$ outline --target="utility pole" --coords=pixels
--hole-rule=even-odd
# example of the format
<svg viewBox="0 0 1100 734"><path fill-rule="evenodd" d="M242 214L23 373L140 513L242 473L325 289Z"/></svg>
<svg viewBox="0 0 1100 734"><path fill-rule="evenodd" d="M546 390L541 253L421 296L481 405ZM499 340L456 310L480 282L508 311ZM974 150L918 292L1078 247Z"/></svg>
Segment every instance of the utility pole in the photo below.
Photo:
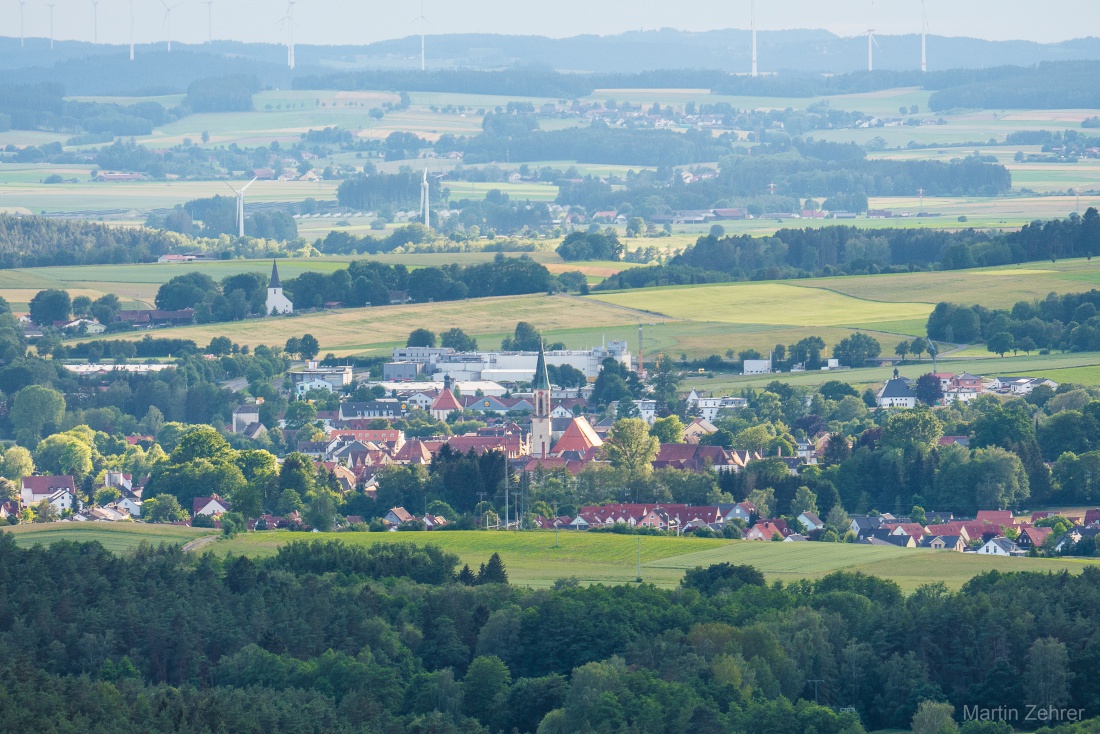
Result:
<svg viewBox="0 0 1100 734"><path fill-rule="evenodd" d="M554 546L555 548L559 547L558 540L558 536L559 526L557 521L558 515L558 506L556 501L553 506L554 516L552 520L554 527Z"/></svg>
<svg viewBox="0 0 1100 734"><path fill-rule="evenodd" d="M509 482L507 460L505 460L505 471L504 475L505 483L505 508L504 529L509 530Z"/></svg>
<svg viewBox="0 0 1100 734"><path fill-rule="evenodd" d="M483 504L486 493L483 491L477 493L479 500L479 507ZM484 529L485 523L485 514L484 509L482 509L481 516L481 523L482 529Z"/></svg>
<svg viewBox="0 0 1100 734"><path fill-rule="evenodd" d="M641 539L639 536L637 539L637 573L636 580L638 583L642 583L641 566Z"/></svg>
<svg viewBox="0 0 1100 734"><path fill-rule="evenodd" d="M815 692L815 705L819 704L818 689L819 684L826 682L821 679L810 679L805 682L814 684Z"/></svg>

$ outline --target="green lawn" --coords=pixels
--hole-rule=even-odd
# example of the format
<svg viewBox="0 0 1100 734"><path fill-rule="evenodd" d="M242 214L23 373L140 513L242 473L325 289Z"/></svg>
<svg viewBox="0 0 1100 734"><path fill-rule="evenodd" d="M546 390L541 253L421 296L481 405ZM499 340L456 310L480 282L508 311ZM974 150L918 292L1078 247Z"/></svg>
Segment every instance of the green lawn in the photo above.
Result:
<svg viewBox="0 0 1100 734"><path fill-rule="evenodd" d="M125 552L133 549L142 543L181 545L209 534L213 531L166 525L148 525L140 523L88 523L56 523L23 525L0 528L0 531L11 533L20 547L31 547L38 544L48 545L60 541L83 542L97 541L113 552Z"/></svg>

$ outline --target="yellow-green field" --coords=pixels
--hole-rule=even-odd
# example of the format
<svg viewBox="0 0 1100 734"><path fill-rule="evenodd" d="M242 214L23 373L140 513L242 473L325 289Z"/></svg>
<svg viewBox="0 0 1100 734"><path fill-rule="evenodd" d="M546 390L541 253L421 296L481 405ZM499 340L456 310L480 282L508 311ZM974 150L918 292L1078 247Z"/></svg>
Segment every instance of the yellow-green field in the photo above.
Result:
<svg viewBox="0 0 1100 734"><path fill-rule="evenodd" d="M401 342L411 330L427 325L438 332L456 326L479 338L482 347L492 348L523 319L574 349L594 345L608 338L636 342L638 323L644 324L646 354L703 356L753 348L766 352L777 343L790 344L808 336L821 336L830 347L857 329L878 338L888 356L897 342L922 334L927 317L937 301L948 300L1004 308L1020 300L1042 299L1049 293L1079 292L1100 286L1100 261L1075 260L976 270L826 278L763 283L740 283L596 293L587 298L536 295L301 314L293 317L187 327L158 333L206 344L212 336L225 335L242 344L278 343L307 332L319 338L323 354L379 354ZM0 273L0 291L19 311L38 288L61 287L89 293L116 292L128 300L151 303L160 284L179 273L197 269L219 279L235 272L268 270L270 261L238 261L211 263L30 269ZM1087 355L1020 356L1012 363L1019 369L1089 369L1097 360ZM380 255L377 260L416 267L453 261L478 262L494 257L489 253ZM533 253L554 271L578 269L596 280L629 265L622 263L562 263L553 253ZM308 270L327 272L346 266L347 257L280 260L280 273L287 279ZM1009 372L1008 360L999 360L979 346L949 356L960 364L987 363L981 368ZM875 370L859 370L842 378L870 383L881 378ZM1096 382L1089 371L1071 374L1074 381ZM790 380L822 380L821 375L797 375ZM122 337L143 338L145 331Z"/></svg>
<svg viewBox="0 0 1100 734"><path fill-rule="evenodd" d="M1090 562L1056 559L1000 558L926 550L840 544L776 543L686 538L628 536L567 531L515 533L466 531L423 534L363 533L321 534L297 534L285 531L240 534L231 540L218 539L197 551L258 557L273 555L279 546L289 542L336 539L353 545L400 542L432 543L459 556L461 562L476 567L495 552L502 556L512 584L545 588L558 579L572 577L583 583L625 584L636 580L640 548L642 580L663 587L676 587L687 569L723 562L752 565L764 572L770 582L820 578L835 571L861 572L893 580L908 593L925 584L941 582L956 590L976 574L988 571L1069 571L1077 574ZM126 552L142 542L183 542L210 535L210 531L131 524L95 524L80 525L19 526L10 530L22 546L66 540L100 542L115 552Z"/></svg>
<svg viewBox="0 0 1100 734"><path fill-rule="evenodd" d="M778 283L746 284L631 290L593 297L594 300L686 320L695 320L705 315L708 320L736 324L788 325L797 326L836 326L926 318L932 309L927 303L864 300L823 289Z"/></svg>
<svg viewBox="0 0 1100 734"><path fill-rule="evenodd" d="M211 535L212 531L171 525L148 525L140 523L69 523L32 524L0 528L0 532L7 532L13 535L18 546L31 547L37 544L48 545L58 541L85 542L97 541L112 552L123 552L134 549L141 543L181 545L205 536Z"/></svg>

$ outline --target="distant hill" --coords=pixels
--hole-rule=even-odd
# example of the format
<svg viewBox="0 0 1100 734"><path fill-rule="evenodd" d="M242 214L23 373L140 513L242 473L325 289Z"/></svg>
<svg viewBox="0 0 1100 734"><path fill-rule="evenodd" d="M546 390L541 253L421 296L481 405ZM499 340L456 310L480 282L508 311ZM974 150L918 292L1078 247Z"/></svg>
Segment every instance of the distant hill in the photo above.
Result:
<svg viewBox="0 0 1100 734"><path fill-rule="evenodd" d="M718 30L698 33L668 29L653 31L635 31L612 36L581 35L569 38L475 34L432 35L428 39L428 63L434 69L497 69L520 65L535 65L563 71L618 73L633 73L658 69L707 69L743 73L750 68L750 33L742 30ZM1026 41L990 41L961 37L928 36L929 70L995 67L1005 65L1027 66L1046 61L1100 60L1100 37L1045 44ZM760 31L758 37L761 72L842 73L866 70L866 38L843 38L823 30ZM299 70L419 69L420 37L411 36L360 46L298 45L296 52ZM128 48L71 41L56 42L53 52L45 39L28 39L24 49L15 38L0 38L0 69L48 68L57 63L105 55L128 62ZM279 45L218 41L199 45L174 44L180 52L233 59L285 70L285 50ZM919 68L920 38L915 35L879 36L874 62L877 69L903 71ZM146 57L164 52L163 43L138 46L139 66Z"/></svg>

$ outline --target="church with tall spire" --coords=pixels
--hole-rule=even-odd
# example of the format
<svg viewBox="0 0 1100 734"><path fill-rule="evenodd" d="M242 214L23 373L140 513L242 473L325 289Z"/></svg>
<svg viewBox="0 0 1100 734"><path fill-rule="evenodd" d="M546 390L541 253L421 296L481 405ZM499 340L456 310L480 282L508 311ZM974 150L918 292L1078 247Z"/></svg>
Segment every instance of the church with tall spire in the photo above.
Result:
<svg viewBox="0 0 1100 734"><path fill-rule="evenodd" d="M268 292L266 302L266 310L268 315L283 315L293 313L293 303L284 295L277 268L277 263L273 259L273 266L270 280L268 286Z"/></svg>
<svg viewBox="0 0 1100 734"><path fill-rule="evenodd" d="M545 458L551 455L553 443L552 436L551 407L551 390L543 347L540 341L538 357L532 387L533 391L534 409L531 419L531 428L529 436L530 446L530 456L537 458Z"/></svg>

